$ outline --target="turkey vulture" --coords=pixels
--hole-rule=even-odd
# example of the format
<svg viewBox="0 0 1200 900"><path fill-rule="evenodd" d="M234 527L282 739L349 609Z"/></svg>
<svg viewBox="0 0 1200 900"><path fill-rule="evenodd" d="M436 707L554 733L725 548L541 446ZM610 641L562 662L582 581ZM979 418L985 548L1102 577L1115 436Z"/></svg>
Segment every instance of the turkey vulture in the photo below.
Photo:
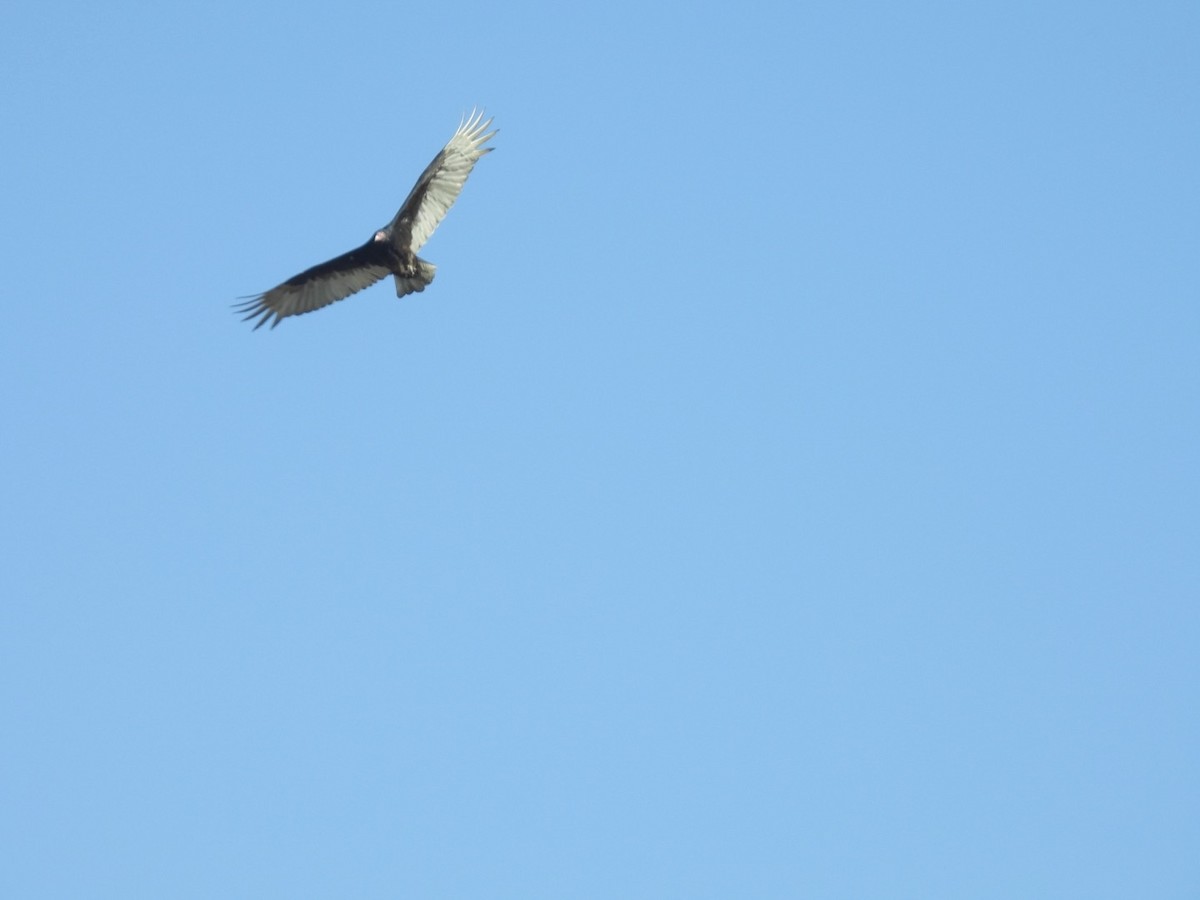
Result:
<svg viewBox="0 0 1200 900"><path fill-rule="evenodd" d="M300 273L272 289L252 297L235 307L247 320L256 319L255 330L270 320L272 329L284 318L309 312L345 298L392 274L395 281L397 297L423 290L433 279L437 268L416 255L454 203L478 159L495 148L483 146L497 131L486 132L493 120L483 121L482 110L464 118L452 138L424 171L390 224L376 231L364 245Z"/></svg>

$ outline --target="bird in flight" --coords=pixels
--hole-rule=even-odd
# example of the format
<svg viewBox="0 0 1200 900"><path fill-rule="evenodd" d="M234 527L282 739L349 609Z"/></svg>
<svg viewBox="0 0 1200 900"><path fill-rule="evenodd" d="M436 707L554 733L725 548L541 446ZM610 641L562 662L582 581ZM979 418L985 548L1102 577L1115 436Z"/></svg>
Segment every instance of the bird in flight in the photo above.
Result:
<svg viewBox="0 0 1200 900"><path fill-rule="evenodd" d="M484 146L497 132L487 132L493 120L483 121L483 111L473 112L461 121L459 128L418 179L404 203L389 224L375 232L364 245L307 270L235 307L245 320L256 319L255 330L270 320L272 329L284 318L310 312L345 298L393 274L397 297L422 290L433 281L437 267L416 255L453 205L478 159L495 148Z"/></svg>

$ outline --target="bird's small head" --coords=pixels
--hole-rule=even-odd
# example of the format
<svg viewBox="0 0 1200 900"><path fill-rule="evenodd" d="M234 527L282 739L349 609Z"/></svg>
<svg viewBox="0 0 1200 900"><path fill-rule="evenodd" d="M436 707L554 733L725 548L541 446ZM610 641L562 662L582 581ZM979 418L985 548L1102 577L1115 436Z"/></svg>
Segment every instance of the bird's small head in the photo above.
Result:
<svg viewBox="0 0 1200 900"><path fill-rule="evenodd" d="M373 242L382 242L387 240L387 236L386 231L381 229L381 230L376 231L373 237Z"/></svg>

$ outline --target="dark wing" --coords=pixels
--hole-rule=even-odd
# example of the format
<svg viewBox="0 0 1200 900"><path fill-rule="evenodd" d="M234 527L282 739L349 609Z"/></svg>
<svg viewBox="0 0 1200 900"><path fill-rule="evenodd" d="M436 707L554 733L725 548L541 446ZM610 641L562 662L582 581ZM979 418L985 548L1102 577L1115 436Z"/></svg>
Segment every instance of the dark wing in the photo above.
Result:
<svg viewBox="0 0 1200 900"><path fill-rule="evenodd" d="M409 247L414 254L420 249L440 223L459 195L476 162L494 148L482 146L498 132L485 132L494 120L483 121L483 111L474 112L465 118L446 146L434 159L422 174L389 227L403 239L403 231L410 234Z"/></svg>
<svg viewBox="0 0 1200 900"><path fill-rule="evenodd" d="M243 320L258 319L255 330L273 318L272 329L285 317L307 313L343 299L377 282L391 272L385 261L385 250L381 242L372 239L363 246L304 271L267 292L249 298L234 308L245 315Z"/></svg>

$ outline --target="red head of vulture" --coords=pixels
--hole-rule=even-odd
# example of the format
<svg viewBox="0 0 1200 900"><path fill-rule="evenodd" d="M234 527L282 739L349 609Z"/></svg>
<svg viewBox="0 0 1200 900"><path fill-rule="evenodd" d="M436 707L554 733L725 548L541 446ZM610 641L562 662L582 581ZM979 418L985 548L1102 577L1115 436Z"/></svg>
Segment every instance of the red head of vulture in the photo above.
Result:
<svg viewBox="0 0 1200 900"><path fill-rule="evenodd" d="M494 148L483 145L497 133L487 131L493 119L484 120L482 110L466 117L445 147L429 164L390 223L375 232L363 246L308 269L264 293L252 297L235 308L248 320L256 318L255 330L270 320L273 329L283 318L310 312L345 298L393 274L398 297L423 290L433 279L437 268L416 255L455 202L476 162Z"/></svg>

